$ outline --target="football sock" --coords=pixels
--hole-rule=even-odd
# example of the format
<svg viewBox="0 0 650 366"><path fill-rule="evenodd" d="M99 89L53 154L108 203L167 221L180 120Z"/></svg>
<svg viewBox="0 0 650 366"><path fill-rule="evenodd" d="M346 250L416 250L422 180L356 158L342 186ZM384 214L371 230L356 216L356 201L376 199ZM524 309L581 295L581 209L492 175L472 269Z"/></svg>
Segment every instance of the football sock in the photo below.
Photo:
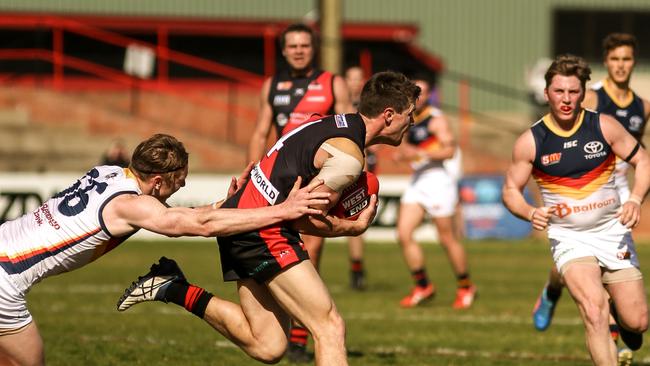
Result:
<svg viewBox="0 0 650 366"><path fill-rule="evenodd" d="M430 282L426 273L426 270L423 268L412 272L412 277L414 280L417 286L421 287L425 287L429 285L431 283Z"/></svg>
<svg viewBox="0 0 650 366"><path fill-rule="evenodd" d="M302 346L306 346L308 337L308 332L306 328L293 325L290 331L290 335L289 339L292 344L297 344Z"/></svg>
<svg viewBox="0 0 650 366"><path fill-rule="evenodd" d="M170 302L184 307L187 311L191 312L201 318L203 318L206 309L210 300L213 296L212 294L199 287L185 283L172 282L165 292L164 299L166 302Z"/></svg>
<svg viewBox="0 0 650 366"><path fill-rule="evenodd" d="M351 267L350 267L352 272L363 272L363 261L360 259L351 259Z"/></svg>
<svg viewBox="0 0 650 366"><path fill-rule="evenodd" d="M468 288L472 286L472 282L469 277L469 273L463 273L458 275L457 276L457 287L460 288Z"/></svg>
<svg viewBox="0 0 650 366"><path fill-rule="evenodd" d="M557 287L550 284L546 286L546 294L549 299L550 300L554 302L559 298L562 292L562 286Z"/></svg>

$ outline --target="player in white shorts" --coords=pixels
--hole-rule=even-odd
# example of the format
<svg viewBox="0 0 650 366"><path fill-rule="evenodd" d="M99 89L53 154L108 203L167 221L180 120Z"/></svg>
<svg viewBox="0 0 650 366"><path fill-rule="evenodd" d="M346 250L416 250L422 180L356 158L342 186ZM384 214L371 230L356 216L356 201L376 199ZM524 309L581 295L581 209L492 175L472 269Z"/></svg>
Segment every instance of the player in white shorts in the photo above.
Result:
<svg viewBox="0 0 650 366"><path fill-rule="evenodd" d="M444 247L457 280L457 292L453 307L457 309L470 308L476 293L476 287L470 279L465 250L455 234L454 225L454 215L458 201L458 180L461 174L461 155L450 127L442 112L428 103L427 98L431 90L431 83L425 75L413 77L414 82L423 90L416 104L414 123L409 132L405 142L396 155L397 160L409 161L414 171L411 182L402 195L397 226L398 238L405 261L415 284L410 293L399 302L402 307L413 307L435 296L435 287L427 275L422 247L414 240L413 234L422 221L426 213L431 216L437 230L440 243Z"/></svg>
<svg viewBox="0 0 650 366"><path fill-rule="evenodd" d="M585 86L591 71L583 59L570 55L561 55L554 60L545 75L546 84L545 93L550 112L519 137L513 149L513 159L507 172L503 192L504 205L516 216L531 221L535 230L547 229L554 261L579 310L584 323L587 346L595 365L614 365L617 361L616 345L610 336L608 324L610 309L620 327L622 340L632 349L638 349L642 343L642 334L648 328L648 310L644 287L634 246L629 233L640 221L641 203L650 186L650 159L644 148L612 117L583 109L581 105L585 95ZM614 172L617 156L635 167L635 180L629 199L621 204L614 183ZM532 175L539 186L544 203L544 207L533 207L524 199L523 190ZM609 298L614 301L610 307Z"/></svg>
<svg viewBox="0 0 650 366"><path fill-rule="evenodd" d="M322 212L308 207L328 203L327 194L312 192L318 182L298 191L299 181L286 204L255 209L219 209L220 203L195 208L169 207L164 202L184 185L188 170L188 155L181 143L171 136L158 134L140 143L133 153L130 167L100 166L93 168L68 188L50 198L34 211L0 225L0 364L44 365L43 343L37 328L28 310L25 297L31 287L46 277L70 271L88 264L116 247L141 228L171 237L228 235L255 229L285 220L293 220L305 214ZM228 192L231 196L245 181L250 169L250 165L239 180L234 179ZM339 225L359 226L353 222L342 220ZM196 308L202 306L199 300L190 305Z"/></svg>
<svg viewBox="0 0 650 366"><path fill-rule="evenodd" d="M638 96L630 87L630 83L635 64L635 56L637 45L635 37L631 34L619 33L612 33L605 37L603 45L604 64L607 70L607 77L591 85L581 106L614 117L637 141L641 141L650 115L650 102ZM537 330L543 331L550 326L555 308L559 300L563 287L560 274L554 266L549 273L548 280L536 302L533 312L533 322ZM618 157L615 170L615 185L621 202L627 201L630 194L627 176L630 165ZM632 363L632 352L624 347L619 352L619 363L623 365ZM610 330L613 338L618 339L618 328L612 318L610 322Z"/></svg>

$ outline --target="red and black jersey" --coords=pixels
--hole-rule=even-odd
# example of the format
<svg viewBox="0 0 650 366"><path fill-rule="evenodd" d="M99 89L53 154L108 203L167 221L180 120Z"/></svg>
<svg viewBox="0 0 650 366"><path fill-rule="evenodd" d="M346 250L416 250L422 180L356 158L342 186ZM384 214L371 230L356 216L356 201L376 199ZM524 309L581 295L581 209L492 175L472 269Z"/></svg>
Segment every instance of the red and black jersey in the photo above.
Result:
<svg viewBox="0 0 650 366"><path fill-rule="evenodd" d="M288 72L278 74L273 77L269 91L268 102L272 108L273 114L272 120L278 136L282 136L308 120L315 114L322 116L333 114L335 101L333 90L333 83L334 75L328 71L314 70L310 76L291 77Z"/></svg>
<svg viewBox="0 0 650 366"><path fill-rule="evenodd" d="M308 184L320 171L312 164L317 150L326 140L339 137L348 138L359 146L360 151L364 151L366 130L364 122L359 114L330 115L321 119L310 120L281 137L252 170L248 182L237 192L223 203L222 208L255 208L278 204L285 200L298 176L302 177L303 186ZM230 280L249 277L265 280L272 274L299 260L307 258L305 250L296 250L296 245L301 243L299 234L287 221L258 230L226 237L218 237L225 280Z"/></svg>

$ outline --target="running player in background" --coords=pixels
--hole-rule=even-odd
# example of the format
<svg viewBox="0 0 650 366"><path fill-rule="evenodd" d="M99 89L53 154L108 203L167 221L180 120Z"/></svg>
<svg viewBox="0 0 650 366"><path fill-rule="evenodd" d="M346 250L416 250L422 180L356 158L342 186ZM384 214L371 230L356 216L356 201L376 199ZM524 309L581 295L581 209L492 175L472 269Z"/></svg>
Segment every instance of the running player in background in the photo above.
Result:
<svg viewBox="0 0 650 366"><path fill-rule="evenodd" d="M318 49L316 33L308 26L299 22L288 26L280 36L280 43L283 55L289 68L265 80L262 89L260 103L260 110L255 129L251 138L248 151L248 161L259 161L266 150L267 142L273 125L278 139L304 123L314 115L326 116L335 113L351 113L355 111L350 102L350 93L343 78L315 67L315 57ZM309 361L305 352L308 336L306 329L296 325L291 332L292 345L289 350L289 359L298 362ZM308 251L313 264L318 269L322 250L323 238L311 235L303 235L304 244Z"/></svg>
<svg viewBox="0 0 650 366"><path fill-rule="evenodd" d="M115 248L140 229L144 229L171 237L230 235L319 212L308 206L329 202L322 193L308 193L317 183L299 191L294 190L284 205L243 210L235 209L219 209L221 202L195 208L167 207L166 200L183 186L188 172L188 155L182 143L171 136L158 134L142 142L135 148L129 168L104 165L95 167L68 188L50 198L34 211L14 220L3 223L0 228L0 365L44 365L43 341L27 307L25 296L32 286L45 278L82 267ZM246 180L250 165L238 182L234 177L229 192L231 196Z"/></svg>
<svg viewBox="0 0 650 366"><path fill-rule="evenodd" d="M637 141L641 142L650 113L650 103L637 95L630 87L630 82L635 64L635 55L637 46L635 36L628 34L614 33L607 36L603 41L603 51L604 65L607 71L607 77L603 80L596 83L586 93L582 107L615 117ZM555 265L550 272L548 281L535 305L533 313L533 319L536 329L542 331L550 327L555 308L562 292L564 286ZM629 164L619 158L616 165L615 183L621 202L625 202L629 197L629 186L627 175L629 168ZM619 352L622 363L631 363L632 354L629 349L622 348ZM618 339L618 326L612 321L611 328L611 333L614 339Z"/></svg>
<svg viewBox="0 0 650 366"><path fill-rule="evenodd" d="M335 229L337 219L316 215L293 221L288 221L243 234L217 237L225 281L237 281L240 305L208 294L202 289L189 285L175 262L165 259L152 267L151 272L136 281L119 301L118 308L124 310L139 302L157 300L184 306L237 345L252 358L267 363L278 362L287 350L290 319L296 319L314 335L316 365L347 365L345 342L345 325L327 289L302 245L298 232L307 232L321 236L358 235L363 231L353 233ZM300 176L307 182L317 178L325 183L317 189L331 193L331 204L316 206L325 212L335 205L343 189L353 183L362 172L365 146L376 144L398 145L412 123L412 113L420 89L402 74L384 71L375 75L364 86L358 113L330 116L309 121L281 138L254 168L246 185L224 203L223 207L264 207L282 202L294 180ZM374 216L377 199L374 195L369 206L358 219L367 227ZM199 298L206 306L197 312L186 307L188 299Z"/></svg>
<svg viewBox="0 0 650 366"><path fill-rule="evenodd" d="M445 250L453 271L457 279L457 292L453 307L457 309L463 309L471 306L476 294L476 287L471 281L467 264L466 251L457 238L454 226L454 215L458 201L457 181L460 174L460 153L448 122L440 110L430 105L427 99L431 86L430 80L424 76L417 76L413 80L422 90L421 96L416 103L415 126L409 131L406 142L396 153L396 159L410 162L415 171L410 184L402 196L397 226L398 238L405 261L415 284L413 290L399 302L402 307L413 307L434 296L436 290L427 273L422 247L414 240L414 233L427 213L431 216L437 230L440 243Z"/></svg>
<svg viewBox="0 0 650 366"><path fill-rule="evenodd" d="M642 333L647 330L648 320L647 302L638 260L630 230L639 224L642 200L650 185L650 158L638 141L613 117L581 108L585 93L585 86L591 71L583 59L570 55L557 56L547 71L545 93L550 112L519 137L513 149L513 160L508 170L503 191L504 204L516 216L531 221L536 231L547 228L553 259L579 310L585 326L586 343L593 362L597 365L614 365L617 361L616 345L610 336L608 322L610 311L619 325L621 338L632 349L638 349L642 343ZM628 199L622 202L615 186L616 156L635 166L635 182ZM532 207L525 201L522 192L532 174L539 186L544 203L544 207Z"/></svg>

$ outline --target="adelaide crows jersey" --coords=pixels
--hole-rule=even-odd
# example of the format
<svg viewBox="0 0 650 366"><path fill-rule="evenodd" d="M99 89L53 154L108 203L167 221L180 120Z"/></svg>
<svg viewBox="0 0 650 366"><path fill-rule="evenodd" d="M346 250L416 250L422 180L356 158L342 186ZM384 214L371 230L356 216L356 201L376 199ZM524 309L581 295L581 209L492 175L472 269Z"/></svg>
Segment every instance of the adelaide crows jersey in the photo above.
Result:
<svg viewBox="0 0 650 366"><path fill-rule="evenodd" d="M278 136L282 136L311 118L315 114L322 116L334 114L333 74L326 71L314 70L310 76L300 77L291 77L287 72L276 75L272 80L269 92L268 103L272 107L273 115L272 120Z"/></svg>
<svg viewBox="0 0 650 366"><path fill-rule="evenodd" d="M97 166L76 181L73 185L50 198L34 211L14 220L6 222L0 226L0 266L10 277L20 290L26 292L31 286L44 278L78 268L96 259L114 248L130 236L113 237L107 229L102 216L102 210L111 199L122 194L142 194L136 181L128 169L115 166Z"/></svg>
<svg viewBox="0 0 650 366"><path fill-rule="evenodd" d="M442 115L442 113L439 109L429 106L414 116L414 124L409 130L406 138L408 143L416 146L420 149L427 151L435 150L438 149L440 144L437 136L429 131L429 124L434 118ZM431 160L424 157L410 163L414 170L422 170L437 167L442 167L442 161L436 160Z"/></svg>
<svg viewBox="0 0 650 366"><path fill-rule="evenodd" d="M556 214L551 217L549 232L560 229L575 230L582 232L597 232L610 228L618 223L616 216L620 203L614 183L615 156L602 134L598 113L583 110L572 130L564 131L554 126L549 114L530 127L535 141L536 152L532 174L540 188L545 206L555 206Z"/></svg>
<svg viewBox="0 0 650 366"><path fill-rule="evenodd" d="M598 99L598 104L596 110L603 114L611 115L623 125L627 131L639 141L642 139L646 123L644 105L643 101L640 97L630 90L624 100L618 100L611 91L606 80L596 83L592 88L597 93Z"/></svg>

